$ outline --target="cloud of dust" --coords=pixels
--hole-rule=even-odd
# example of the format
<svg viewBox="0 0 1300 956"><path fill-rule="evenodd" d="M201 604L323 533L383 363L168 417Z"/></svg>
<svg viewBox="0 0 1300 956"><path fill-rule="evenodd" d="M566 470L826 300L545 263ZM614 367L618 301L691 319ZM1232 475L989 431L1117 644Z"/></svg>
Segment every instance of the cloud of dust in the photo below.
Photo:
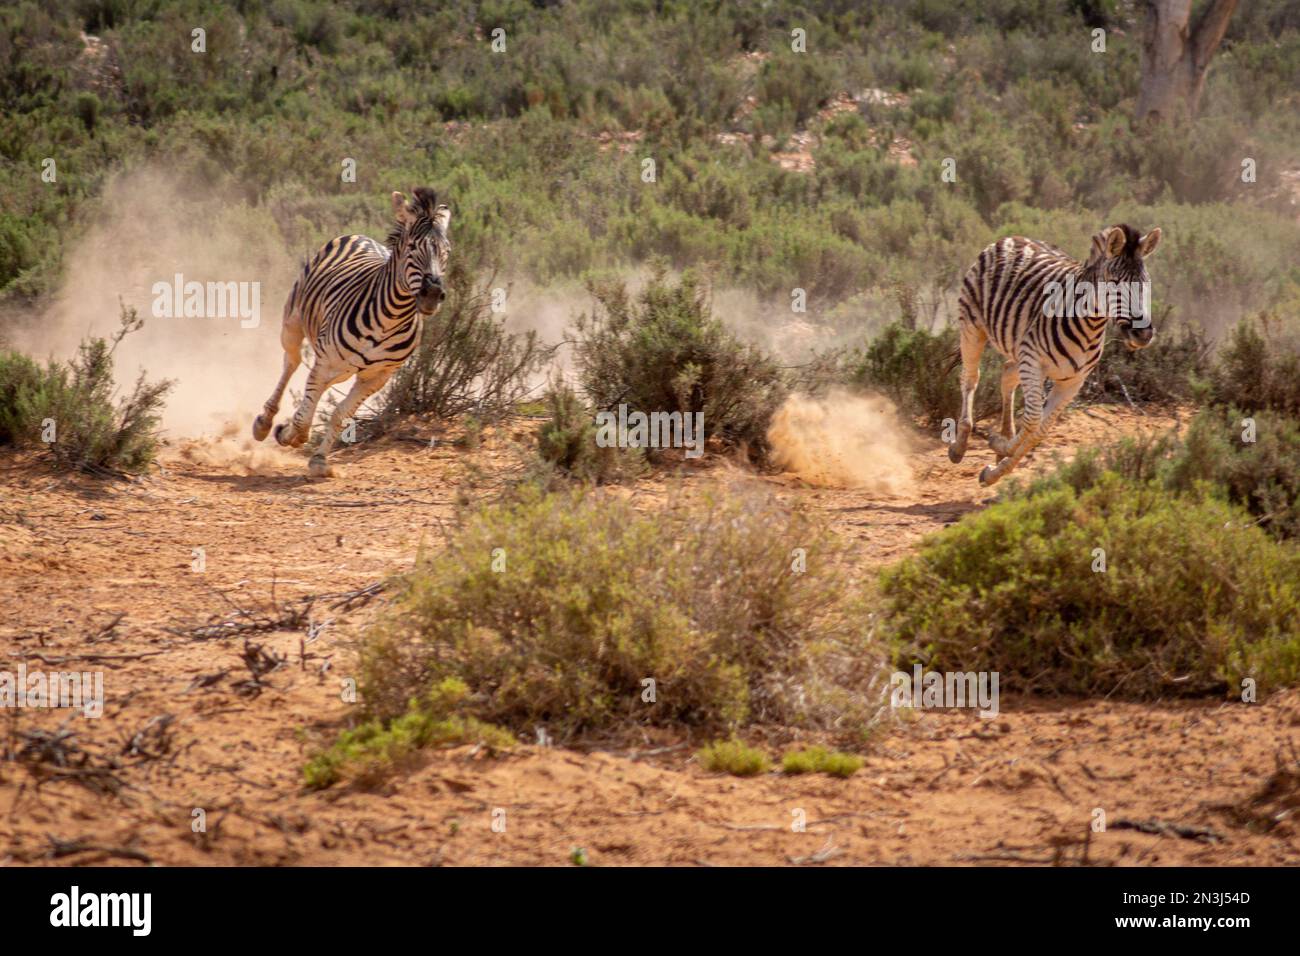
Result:
<svg viewBox="0 0 1300 956"><path fill-rule="evenodd" d="M535 332L541 347L550 347L571 337L577 317L592 312L594 300L580 283L571 282L548 286L538 284L525 277L513 277L497 283L508 291L504 312L504 327L511 333ZM536 396L543 394L552 376L572 383L576 381L573 347L562 345L553 351L548 366L539 371L528 384Z"/></svg>
<svg viewBox="0 0 1300 956"><path fill-rule="evenodd" d="M892 403L880 396L855 394L837 389L821 399L792 394L775 414L767 436L773 448L773 461L780 467L817 487L858 488L895 495L909 494L914 488L914 479L908 457L911 440L897 418Z"/></svg>
<svg viewBox="0 0 1300 956"><path fill-rule="evenodd" d="M171 436L217 434L230 422L246 432L278 379L282 356L279 332L283 302L302 262L286 250L270 213L196 189L157 169L140 169L120 175L106 185L98 213L68 250L63 283L49 308L35 320L9 329L11 345L38 358L70 359L85 336L109 336L119 327L119 302L137 309L146 324L123 340L115 353L115 379L126 388L143 369L151 380L166 378L175 382L164 412L163 427ZM186 282L259 283L259 323L253 328L238 317L155 317L154 283L172 284L178 272Z"/></svg>
<svg viewBox="0 0 1300 956"><path fill-rule="evenodd" d="M806 363L817 353L841 344L834 329L810 314L793 312L786 300L764 301L752 290L733 287L713 287L712 292L713 310L727 328L743 341L753 344L788 364Z"/></svg>
<svg viewBox="0 0 1300 956"><path fill-rule="evenodd" d="M304 468L304 459L301 454L284 448L272 441L256 443L246 429L233 422L228 422L219 435L183 440L163 454L163 460L174 460L214 467L227 474L249 476L300 475Z"/></svg>

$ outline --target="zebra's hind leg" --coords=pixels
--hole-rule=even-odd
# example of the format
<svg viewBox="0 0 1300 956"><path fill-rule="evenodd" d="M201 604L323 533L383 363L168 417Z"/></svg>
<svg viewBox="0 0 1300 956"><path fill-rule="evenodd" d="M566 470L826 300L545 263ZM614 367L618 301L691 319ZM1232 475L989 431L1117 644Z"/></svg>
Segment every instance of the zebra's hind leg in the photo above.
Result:
<svg viewBox="0 0 1300 956"><path fill-rule="evenodd" d="M1000 457L1004 457L1010 452L1015 435L1014 404L1014 393L1020 383L1018 367L1009 359L1004 365L1001 379L1002 413L1000 425L1000 433L989 433L989 444Z"/></svg>
<svg viewBox="0 0 1300 956"><path fill-rule="evenodd" d="M286 315L281 334L281 341L284 352L283 368L281 376L271 396L265 404L262 413L255 418L253 424L253 437L258 441L264 440L269 433L275 417L278 412L284 391L289 381L301 362L301 347L303 332L301 325L296 316Z"/></svg>
<svg viewBox="0 0 1300 956"><path fill-rule="evenodd" d="M956 464L963 459L974 422L973 415L974 396L980 379L980 359L987 341L987 333L968 320L963 320L960 328L961 374L961 406L956 435L948 450L950 460Z"/></svg>
<svg viewBox="0 0 1300 956"><path fill-rule="evenodd" d="M333 472L326 458L342 430L345 422L352 417L360 405L386 383L393 373L393 368L364 369L358 373L348 394L334 409L322 440L309 462L309 472L314 477L331 477Z"/></svg>

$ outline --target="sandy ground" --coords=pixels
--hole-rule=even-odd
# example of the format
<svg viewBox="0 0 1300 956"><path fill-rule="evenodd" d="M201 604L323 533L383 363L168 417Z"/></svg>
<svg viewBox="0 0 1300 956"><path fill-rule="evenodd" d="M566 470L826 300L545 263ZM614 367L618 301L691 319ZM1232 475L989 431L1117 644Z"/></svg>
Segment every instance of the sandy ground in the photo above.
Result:
<svg viewBox="0 0 1300 956"><path fill-rule="evenodd" d="M967 712L930 712L889 723L852 779L769 775L745 780L703 772L691 757L697 741L667 734L580 750L527 745L498 760L464 749L438 752L379 792L303 790L301 768L310 749L338 732L350 709L338 692L353 663L351 646L383 601L340 597L408 567L418 547L438 547L457 501L489 498L517 466L530 422L489 432L475 451L427 443L430 428L414 424L407 437L342 452L333 481L309 482L302 457L237 441L186 443L168 449L162 472L130 484L56 475L30 456L0 455L0 668L102 669L108 705L102 719L32 708L0 712L4 756L39 747L35 732L70 731L51 760L0 760L0 864L533 864L568 865L576 847L591 864L1298 864L1300 694L1291 692L1252 706L1201 700L1163 705L1003 698L1001 715L990 722ZM906 496L813 488L788 475L762 478L777 494L812 502L870 565L897 559L925 535L980 507L991 497L974 479L991 455L974 439L966 462L952 466L937 442L911 453L916 489ZM1044 468L1052 453L1173 422L1171 417L1107 408L1071 411L1025 469ZM205 620L250 622L296 612L288 627L240 636L194 633ZM745 475L729 462L713 462L671 480L722 483ZM659 475L630 490L648 508L671 499L676 487ZM252 672L275 657L282 663L258 677ZM1105 833L1091 829L1098 812L1105 815Z"/></svg>

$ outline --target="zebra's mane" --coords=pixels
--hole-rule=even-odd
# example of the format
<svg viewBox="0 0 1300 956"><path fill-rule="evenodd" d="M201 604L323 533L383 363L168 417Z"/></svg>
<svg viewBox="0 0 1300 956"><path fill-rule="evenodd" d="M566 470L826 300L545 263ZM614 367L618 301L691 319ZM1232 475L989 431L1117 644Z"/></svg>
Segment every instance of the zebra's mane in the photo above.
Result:
<svg viewBox="0 0 1300 956"><path fill-rule="evenodd" d="M417 216L416 225L422 220L427 221L431 226L434 222L433 217L438 205L436 192L432 189L425 187L416 187L413 191L412 199L407 202L407 208ZM387 237L387 244L395 253L398 249L405 229L398 223L389 233Z"/></svg>

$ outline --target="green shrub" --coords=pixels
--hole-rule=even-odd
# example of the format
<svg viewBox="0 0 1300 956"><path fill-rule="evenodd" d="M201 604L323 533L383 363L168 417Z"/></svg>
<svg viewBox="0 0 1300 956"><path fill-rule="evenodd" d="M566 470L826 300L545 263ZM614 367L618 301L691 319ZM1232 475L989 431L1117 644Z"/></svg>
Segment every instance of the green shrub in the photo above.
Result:
<svg viewBox="0 0 1300 956"><path fill-rule="evenodd" d="M1212 364L1210 343L1198 328L1183 325L1168 330L1158 318L1155 324L1160 331L1150 347L1139 350L1129 350L1116 334L1108 334L1100 362L1080 392L1081 400L1093 402L1180 402L1193 398L1199 384L1209 373Z"/></svg>
<svg viewBox="0 0 1300 956"><path fill-rule="evenodd" d="M1029 484L1025 490L1013 481L1003 493L1005 497L1036 494L1065 485L1078 494L1099 484L1108 472L1130 481L1155 484L1172 492L1197 493L1204 489L1247 509L1261 527L1277 538L1300 538L1300 424L1291 418L1266 411L1249 415L1233 408L1208 408L1198 411L1183 437L1174 432L1125 438L1099 449L1083 449L1071 460Z"/></svg>
<svg viewBox="0 0 1300 956"><path fill-rule="evenodd" d="M1300 538L1300 423L1296 419L1262 410L1249 416L1235 408L1202 410L1193 420L1177 454L1173 456L1164 475L1165 484L1174 490L1191 491L1204 481L1223 491L1228 499L1245 507L1257 520L1258 524L1277 537ZM1253 423L1253 440L1248 441L1247 417Z"/></svg>
<svg viewBox="0 0 1300 956"><path fill-rule="evenodd" d="M876 665L849 608L837 544L800 512L789 512L770 498L747 494L675 502L672 510L644 515L624 499L580 489L547 495L525 486L516 501L493 505L471 515L444 553L421 558L403 585L394 610L367 638L361 651L366 702L375 717L390 718L405 712L407 699L451 676L470 687L467 714L526 732L543 723L558 736L636 724L732 727L759 720L859 731L871 720L873 703L862 693ZM805 548L806 571L797 571L791 551Z"/></svg>
<svg viewBox="0 0 1300 956"><path fill-rule="evenodd" d="M553 383L546 397L546 408L549 418L538 431L538 451L542 460L552 465L564 476L595 484L612 483L640 474L644 466L644 451L638 448L603 447L597 443L597 427L593 410L585 405L569 385L563 381Z"/></svg>
<svg viewBox="0 0 1300 956"><path fill-rule="evenodd" d="M517 742L506 730L454 713L469 691L464 684L448 678L433 688L421 705L413 702L406 714L388 721L372 719L355 728L342 732L333 744L312 756L304 768L305 783L311 789L322 789L344 780L358 787L372 787L387 777L416 763L421 752L431 748L477 744L487 749L489 753L509 749Z"/></svg>
<svg viewBox="0 0 1300 956"><path fill-rule="evenodd" d="M1170 693L1237 692L1245 676L1271 689L1300 681L1300 550L1269 538L1239 509L1211 498L1180 495L1108 474L1079 495L1066 486L996 504L928 539L919 553L882 573L884 637L897 649L899 663L920 659L938 670L1000 671L1005 689L1147 697ZM1105 572L1095 571L1098 548L1104 549Z"/></svg>
<svg viewBox="0 0 1300 956"><path fill-rule="evenodd" d="M619 404L627 404L629 411L702 414L705 435L743 446L759 458L767 451L766 433L771 417L787 392L780 369L761 351L736 339L712 313L707 294L693 274L686 273L677 284L669 284L661 267L634 300L621 282L594 282L590 288L600 307L578 321L576 357L581 383L598 410L616 411Z"/></svg>
<svg viewBox="0 0 1300 956"><path fill-rule="evenodd" d="M7 350L0 350L0 445L11 445L39 439L41 418L35 417L39 406L45 403L37 397L46 389L52 370L43 369L25 354Z"/></svg>
<svg viewBox="0 0 1300 956"><path fill-rule="evenodd" d="M770 770L770 761L763 751L750 747L739 740L734 738L730 740L717 741L699 750L695 756L703 769L709 772L719 772L739 776L755 776L766 773Z"/></svg>
<svg viewBox="0 0 1300 956"><path fill-rule="evenodd" d="M75 112L89 133L93 136L98 122L101 106L99 99L92 93L84 92L78 94L75 103Z"/></svg>
<svg viewBox="0 0 1300 956"><path fill-rule="evenodd" d="M891 399L902 412L933 426L948 418L956 419L960 410L958 331L949 325L937 333L921 328L913 328L902 322L890 322L850 364L850 375L854 384L881 392ZM987 348L981 360L981 381L976 393L975 415L978 420L1001 410L999 384L1002 358Z"/></svg>
<svg viewBox="0 0 1300 956"><path fill-rule="evenodd" d="M122 308L120 329L110 340L94 337L82 341L77 356L66 365L51 360L44 368L14 352L0 353L0 442L43 447L60 466L91 472L139 472L154 461L164 398L172 383L165 381L149 383L142 371L129 395L115 399L117 387L113 377L113 352L123 337L144 325L134 309Z"/></svg>
<svg viewBox="0 0 1300 956"><path fill-rule="evenodd" d="M1236 325L1222 349L1211 377L1211 401L1249 411L1271 410L1300 418L1300 343L1292 339L1265 336L1259 332L1253 321L1245 320Z"/></svg>
<svg viewBox="0 0 1300 956"><path fill-rule="evenodd" d="M491 305L496 273L481 275L473 263L453 256L447 280L447 300L436 316L426 319L420 345L397 371L384 392L379 411L364 433L373 434L386 430L403 417L414 414L432 414L444 420L471 412L481 420L491 420L507 413L532 390L534 379L546 357L533 332L518 334L505 331L504 322L493 315Z"/></svg>
<svg viewBox="0 0 1300 956"><path fill-rule="evenodd" d="M819 746L813 746L800 750L787 752L782 759L782 769L784 773L794 775L810 773L826 773L832 776L844 778L850 777L862 767L864 761L860 756L830 750Z"/></svg>

